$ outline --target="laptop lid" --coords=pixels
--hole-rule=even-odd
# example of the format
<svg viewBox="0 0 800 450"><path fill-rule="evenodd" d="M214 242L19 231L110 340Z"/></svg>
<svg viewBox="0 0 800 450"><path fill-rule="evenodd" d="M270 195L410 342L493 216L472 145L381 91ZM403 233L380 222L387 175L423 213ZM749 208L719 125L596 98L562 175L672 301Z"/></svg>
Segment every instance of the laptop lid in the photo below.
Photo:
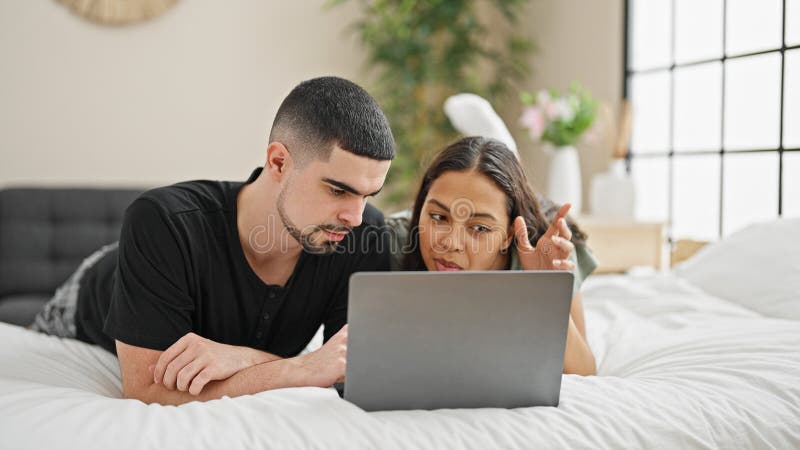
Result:
<svg viewBox="0 0 800 450"><path fill-rule="evenodd" d="M344 398L366 410L503 407L507 408L558 404L569 313L572 296L573 274L567 271L488 271L484 272L391 272L357 273L351 276L349 288L348 330L348 349Z"/></svg>

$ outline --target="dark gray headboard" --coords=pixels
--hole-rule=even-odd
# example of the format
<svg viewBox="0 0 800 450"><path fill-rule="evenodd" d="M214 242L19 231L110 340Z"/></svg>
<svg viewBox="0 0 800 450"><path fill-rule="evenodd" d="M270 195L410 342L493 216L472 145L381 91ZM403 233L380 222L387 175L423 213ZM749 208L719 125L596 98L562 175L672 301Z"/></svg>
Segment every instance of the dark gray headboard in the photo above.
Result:
<svg viewBox="0 0 800 450"><path fill-rule="evenodd" d="M10 188L0 190L0 302L4 296L26 294L51 294L77 267L81 260L103 245L117 240L125 208L145 189L49 188Z"/></svg>

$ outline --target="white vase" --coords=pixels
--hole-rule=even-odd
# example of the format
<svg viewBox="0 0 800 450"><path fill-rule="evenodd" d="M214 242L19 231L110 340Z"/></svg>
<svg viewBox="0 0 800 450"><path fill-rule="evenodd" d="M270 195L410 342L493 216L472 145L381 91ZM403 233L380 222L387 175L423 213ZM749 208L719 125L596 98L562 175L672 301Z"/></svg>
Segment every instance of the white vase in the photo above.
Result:
<svg viewBox="0 0 800 450"><path fill-rule="evenodd" d="M545 151L550 154L550 163L548 177L548 198L558 204L571 203L570 215L578 215L581 211L582 187L580 167L578 152L574 146L564 146L558 147L546 146Z"/></svg>

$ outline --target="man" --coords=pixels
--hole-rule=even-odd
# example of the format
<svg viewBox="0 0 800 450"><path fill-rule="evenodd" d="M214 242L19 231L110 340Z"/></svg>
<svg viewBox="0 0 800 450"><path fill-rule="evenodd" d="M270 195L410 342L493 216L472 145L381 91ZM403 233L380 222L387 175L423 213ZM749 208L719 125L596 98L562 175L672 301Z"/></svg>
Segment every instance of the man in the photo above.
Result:
<svg viewBox="0 0 800 450"><path fill-rule="evenodd" d="M344 378L347 335L346 321L348 277L358 271L388 270L389 258L378 228L384 224L382 214L365 202L380 191L394 155L394 142L387 120L374 99L354 83L332 76L301 82L281 104L271 130L264 168L257 168L245 183L195 181L149 190L127 208L118 246L107 246L88 258L37 317L33 329L94 343L119 356L124 396L149 403L174 404L254 393L275 388L295 386L327 387ZM323 323L326 344L314 352L297 357Z"/></svg>

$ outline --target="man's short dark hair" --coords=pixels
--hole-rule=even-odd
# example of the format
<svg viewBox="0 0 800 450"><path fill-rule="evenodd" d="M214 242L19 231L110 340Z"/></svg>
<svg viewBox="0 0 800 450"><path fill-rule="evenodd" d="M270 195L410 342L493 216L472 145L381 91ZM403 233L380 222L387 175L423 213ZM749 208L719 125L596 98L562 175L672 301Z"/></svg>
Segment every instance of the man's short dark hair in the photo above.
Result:
<svg viewBox="0 0 800 450"><path fill-rule="evenodd" d="M270 142L282 142L300 165L315 158L327 160L335 145L351 153L377 160L392 160L395 155L395 143L388 121L375 100L363 89L351 81L336 77L329 76L307 80L296 86L284 100L278 110L270 134Z"/></svg>

